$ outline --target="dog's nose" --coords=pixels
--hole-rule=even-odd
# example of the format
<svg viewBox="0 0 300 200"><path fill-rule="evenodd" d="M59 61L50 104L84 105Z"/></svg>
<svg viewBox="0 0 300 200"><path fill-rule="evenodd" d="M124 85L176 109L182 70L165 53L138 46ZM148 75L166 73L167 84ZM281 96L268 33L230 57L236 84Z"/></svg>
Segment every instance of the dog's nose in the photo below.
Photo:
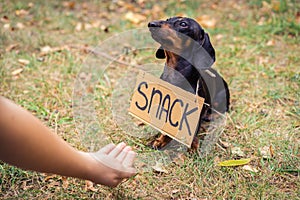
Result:
<svg viewBox="0 0 300 200"><path fill-rule="evenodd" d="M161 27L161 23L160 25L159 21L153 21L148 23L148 27Z"/></svg>

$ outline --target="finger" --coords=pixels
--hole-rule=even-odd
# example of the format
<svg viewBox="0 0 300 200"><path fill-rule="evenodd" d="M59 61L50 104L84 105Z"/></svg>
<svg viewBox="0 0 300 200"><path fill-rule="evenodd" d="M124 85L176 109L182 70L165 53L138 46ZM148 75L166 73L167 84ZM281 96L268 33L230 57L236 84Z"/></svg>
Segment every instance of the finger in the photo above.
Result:
<svg viewBox="0 0 300 200"><path fill-rule="evenodd" d="M126 157L124 159L122 164L126 167L130 168L131 167L133 166L134 160L136 156L136 153L132 151L129 151L126 155Z"/></svg>
<svg viewBox="0 0 300 200"><path fill-rule="evenodd" d="M111 143L107 145L102 148L98 151L99 153L108 154L116 147L116 145L112 143Z"/></svg>
<svg viewBox="0 0 300 200"><path fill-rule="evenodd" d="M131 152L131 147L127 146L126 146L120 153L117 157L116 159L120 161L122 164L123 161L127 155L130 150Z"/></svg>
<svg viewBox="0 0 300 200"><path fill-rule="evenodd" d="M127 145L123 142L122 142L118 144L114 149L109 152L109 156L114 157L114 158L118 156L126 146Z"/></svg>

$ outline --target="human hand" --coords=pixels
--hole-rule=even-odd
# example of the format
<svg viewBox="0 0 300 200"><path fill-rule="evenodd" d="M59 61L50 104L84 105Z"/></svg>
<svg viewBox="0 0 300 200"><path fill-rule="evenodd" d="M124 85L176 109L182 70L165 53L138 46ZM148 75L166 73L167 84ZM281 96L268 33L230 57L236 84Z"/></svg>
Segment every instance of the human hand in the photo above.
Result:
<svg viewBox="0 0 300 200"><path fill-rule="evenodd" d="M98 152L90 153L84 153L94 160L90 160L92 164L93 168L90 168L91 174L90 180L94 182L113 187L117 186L123 179L131 177L136 174L136 170L133 166L133 163L136 156L135 152L130 149L132 148L128 146L122 142L117 145L109 144L102 148Z"/></svg>

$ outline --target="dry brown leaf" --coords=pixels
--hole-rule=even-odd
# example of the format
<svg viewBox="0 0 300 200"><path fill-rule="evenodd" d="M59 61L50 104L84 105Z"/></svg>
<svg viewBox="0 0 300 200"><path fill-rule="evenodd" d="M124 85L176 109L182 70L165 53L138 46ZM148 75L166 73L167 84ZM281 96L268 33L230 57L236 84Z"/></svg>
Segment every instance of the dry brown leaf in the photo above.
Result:
<svg viewBox="0 0 300 200"><path fill-rule="evenodd" d="M13 44L9 45L8 47L6 47L5 51L8 52L12 51L14 49L20 45L18 44Z"/></svg>
<svg viewBox="0 0 300 200"><path fill-rule="evenodd" d="M228 142L223 141L220 139L219 138L219 143L223 148L227 148L231 146L232 145Z"/></svg>
<svg viewBox="0 0 300 200"><path fill-rule="evenodd" d="M268 41L266 45L269 46L274 46L275 45L275 41L276 40L272 39Z"/></svg>
<svg viewBox="0 0 300 200"><path fill-rule="evenodd" d="M34 7L34 3L30 2L28 4L29 9L30 8Z"/></svg>
<svg viewBox="0 0 300 200"><path fill-rule="evenodd" d="M199 24L205 28L215 28L216 26L217 20L214 18L208 15L204 15L197 17L196 20Z"/></svg>
<svg viewBox="0 0 300 200"><path fill-rule="evenodd" d="M19 74L23 71L23 68L20 68L15 70L11 73L14 77L15 76Z"/></svg>
<svg viewBox="0 0 300 200"><path fill-rule="evenodd" d="M164 14L164 13L161 6L160 6L156 4L152 7L151 11L150 11L153 18L153 19L157 19L162 18L162 17Z"/></svg>
<svg viewBox="0 0 300 200"><path fill-rule="evenodd" d="M4 15L5 16L1 17L0 21L4 23L8 23L9 21L9 20L8 16Z"/></svg>
<svg viewBox="0 0 300 200"><path fill-rule="evenodd" d="M45 47L41 47L40 51L43 53L48 53L52 51L52 48L49 46L43 46Z"/></svg>
<svg viewBox="0 0 300 200"><path fill-rule="evenodd" d="M23 65L27 65L31 62L29 60L25 59L18 59L18 62Z"/></svg>
<svg viewBox="0 0 300 200"><path fill-rule="evenodd" d="M67 177L63 176L62 179L62 186L64 189L68 188L69 184Z"/></svg>
<svg viewBox="0 0 300 200"><path fill-rule="evenodd" d="M279 11L281 6L280 5L280 1L275 1L277 0L273 1L275 0L271 1L271 6L274 11L278 12Z"/></svg>
<svg viewBox="0 0 300 200"><path fill-rule="evenodd" d="M95 188L94 189L94 185L93 182L89 181L86 180L85 183L85 190L88 191L89 190L95 192L99 190Z"/></svg>
<svg viewBox="0 0 300 200"><path fill-rule="evenodd" d="M242 169L253 172L257 173L258 171L255 167L248 165L244 165L242 168Z"/></svg>
<svg viewBox="0 0 300 200"><path fill-rule="evenodd" d="M17 16L24 16L29 14L29 11L22 9L18 10L16 10L15 13Z"/></svg>
<svg viewBox="0 0 300 200"><path fill-rule="evenodd" d="M80 22L76 24L75 28L76 32L77 30L78 32L83 30L83 24Z"/></svg>
<svg viewBox="0 0 300 200"><path fill-rule="evenodd" d="M85 23L84 26L84 30L88 30L94 27L93 26L93 25L89 23Z"/></svg>
<svg viewBox="0 0 300 200"><path fill-rule="evenodd" d="M296 23L299 24L300 24L300 12L299 10L296 14Z"/></svg>
<svg viewBox="0 0 300 200"><path fill-rule="evenodd" d="M29 189L34 187L34 185L27 185L27 181L23 181L21 185L21 188L25 191Z"/></svg>
<svg viewBox="0 0 300 200"><path fill-rule="evenodd" d="M143 14L134 13L130 11L125 14L125 19L135 24L138 24L144 21L146 21L146 16L142 15Z"/></svg>
<svg viewBox="0 0 300 200"><path fill-rule="evenodd" d="M50 181L50 183L46 186L50 188L60 186L60 182L58 181Z"/></svg>
<svg viewBox="0 0 300 200"><path fill-rule="evenodd" d="M76 4L76 2L74 1L64 1L63 4L64 7L70 9L74 9Z"/></svg>
<svg viewBox="0 0 300 200"><path fill-rule="evenodd" d="M186 156L182 153L178 154L178 156L176 158L175 157L173 161L178 165L181 166L183 165L186 159Z"/></svg>
<svg viewBox="0 0 300 200"><path fill-rule="evenodd" d="M152 167L156 172L167 173L169 172L165 169L165 166L161 163L156 161L156 162L155 166L152 166Z"/></svg>
<svg viewBox="0 0 300 200"><path fill-rule="evenodd" d="M274 153L272 147L273 146L266 146L259 148L259 151L261 155L264 159L268 159L272 157Z"/></svg>
<svg viewBox="0 0 300 200"><path fill-rule="evenodd" d="M40 56L42 56L55 52L59 52L65 50L69 50L69 47L65 45L66 46L57 47L53 47L47 46L41 47L40 52L41 50Z"/></svg>
<svg viewBox="0 0 300 200"><path fill-rule="evenodd" d="M134 123L137 125L135 126L141 127L139 126L144 126L145 124L145 123L139 120L134 120Z"/></svg>
<svg viewBox="0 0 300 200"><path fill-rule="evenodd" d="M7 23L3 25L3 28L7 30L8 29L10 29L10 25L11 24Z"/></svg>
<svg viewBox="0 0 300 200"><path fill-rule="evenodd" d="M51 175L47 175L44 179L45 183L46 182L56 177L56 175L52 174Z"/></svg>
<svg viewBox="0 0 300 200"><path fill-rule="evenodd" d="M233 147L231 150L231 152L232 154L240 157L244 157L245 155L245 154L241 149L240 147Z"/></svg>
<svg viewBox="0 0 300 200"><path fill-rule="evenodd" d="M19 22L16 24L16 28L19 29L24 29L25 27L25 25L23 23Z"/></svg>

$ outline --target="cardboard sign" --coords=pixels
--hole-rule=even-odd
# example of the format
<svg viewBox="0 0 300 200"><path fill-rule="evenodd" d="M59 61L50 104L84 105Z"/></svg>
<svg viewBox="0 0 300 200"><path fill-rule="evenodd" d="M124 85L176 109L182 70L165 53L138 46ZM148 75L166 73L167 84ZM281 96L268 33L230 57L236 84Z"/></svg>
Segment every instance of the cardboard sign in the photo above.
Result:
<svg viewBox="0 0 300 200"><path fill-rule="evenodd" d="M204 99L162 80L144 72L140 72L137 78L136 86L132 98L129 113L134 116L157 129L163 133L180 142L190 147L197 129L201 111L204 101Z"/></svg>

